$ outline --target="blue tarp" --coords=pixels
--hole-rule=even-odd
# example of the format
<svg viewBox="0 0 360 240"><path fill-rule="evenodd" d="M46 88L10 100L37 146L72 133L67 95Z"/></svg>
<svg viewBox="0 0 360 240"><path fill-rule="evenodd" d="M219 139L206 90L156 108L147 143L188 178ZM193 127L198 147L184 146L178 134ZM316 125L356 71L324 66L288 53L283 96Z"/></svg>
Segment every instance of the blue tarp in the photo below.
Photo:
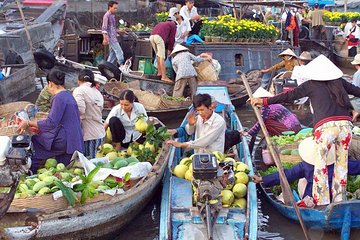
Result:
<svg viewBox="0 0 360 240"><path fill-rule="evenodd" d="M311 6L312 6L317 3L321 6L319 7L328 6L333 6L335 5L335 1L333 0L308 0L308 5Z"/></svg>

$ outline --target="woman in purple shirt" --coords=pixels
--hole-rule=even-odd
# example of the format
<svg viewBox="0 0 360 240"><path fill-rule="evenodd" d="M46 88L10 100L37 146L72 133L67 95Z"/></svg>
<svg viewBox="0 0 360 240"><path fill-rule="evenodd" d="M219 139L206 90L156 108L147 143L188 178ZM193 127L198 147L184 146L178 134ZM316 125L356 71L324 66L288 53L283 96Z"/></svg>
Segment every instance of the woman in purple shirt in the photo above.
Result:
<svg viewBox="0 0 360 240"><path fill-rule="evenodd" d="M48 87L49 91L53 96L51 104L51 109L48 116L45 120L35 121L23 121L18 128L23 131L29 127L36 127L40 132L32 137L32 141L34 149L34 154L32 158L32 163L31 170L35 173L38 168L49 158L55 158L66 165L70 163L71 157L74 152L77 151L83 152L83 138L78 107L74 98L71 93L64 88L65 78L65 73L57 70L52 70L47 76Z"/></svg>

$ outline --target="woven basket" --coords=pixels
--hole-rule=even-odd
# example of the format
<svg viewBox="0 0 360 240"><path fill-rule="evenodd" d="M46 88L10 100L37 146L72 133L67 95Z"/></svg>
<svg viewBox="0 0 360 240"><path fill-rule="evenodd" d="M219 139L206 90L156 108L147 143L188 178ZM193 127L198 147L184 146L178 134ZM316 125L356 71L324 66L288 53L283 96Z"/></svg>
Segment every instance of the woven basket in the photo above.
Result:
<svg viewBox="0 0 360 240"><path fill-rule="evenodd" d="M103 90L108 94L114 97L118 98L122 90L130 88L128 87L130 86L126 83L125 83L112 79L108 81L110 82L105 83Z"/></svg>
<svg viewBox="0 0 360 240"><path fill-rule="evenodd" d="M43 120L47 118L49 114L50 113L42 112L37 112L35 116L35 120L39 121L37 120Z"/></svg>
<svg viewBox="0 0 360 240"><path fill-rule="evenodd" d="M10 207L9 212L19 210L30 208L37 208L47 213L50 213L66 209L70 207L69 203L68 202L65 198L66 197L62 197L56 200L53 199L52 194L48 194L48 195L41 196L37 196L25 198L17 198L13 200ZM106 194L100 194L92 198L88 198L86 202L87 203L96 202L104 200L111 198L111 196Z"/></svg>
<svg viewBox="0 0 360 240"><path fill-rule="evenodd" d="M163 106L166 108L177 108L188 107L191 105L191 101L188 97L185 101L180 101L170 100L162 98Z"/></svg>
<svg viewBox="0 0 360 240"><path fill-rule="evenodd" d="M133 90L133 91L135 95L138 99L141 104L148 110L154 110L161 109L166 107L163 102L160 96L153 93L149 91L135 90Z"/></svg>
<svg viewBox="0 0 360 240"><path fill-rule="evenodd" d="M205 81L216 81L218 80L218 76L214 67L211 62L207 61L204 61L194 66L197 73L197 80L198 82Z"/></svg>
<svg viewBox="0 0 360 240"><path fill-rule="evenodd" d="M282 146L275 146L275 148L279 155L280 159L282 163L300 163L302 160L300 156L298 155L286 155L280 154L281 151L287 149L295 150L298 149L298 144L296 143L292 144L290 144Z"/></svg>
<svg viewBox="0 0 360 240"><path fill-rule="evenodd" d="M4 104L0 105L0 117L5 118L5 121L8 121L13 116L15 112L20 111L26 108L27 104L28 105L32 103L24 101L18 101L20 102L16 102Z"/></svg>

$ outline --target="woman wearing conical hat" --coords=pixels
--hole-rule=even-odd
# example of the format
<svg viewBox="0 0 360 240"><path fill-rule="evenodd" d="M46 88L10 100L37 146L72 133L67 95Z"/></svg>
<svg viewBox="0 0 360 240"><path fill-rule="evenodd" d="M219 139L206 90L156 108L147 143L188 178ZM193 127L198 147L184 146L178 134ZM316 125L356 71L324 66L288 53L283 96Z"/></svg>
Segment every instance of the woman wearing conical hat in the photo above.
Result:
<svg viewBox="0 0 360 240"><path fill-rule="evenodd" d="M346 189L348 169L347 167L348 157L348 151L352 137L352 125L350 113L351 105L348 94L360 97L360 88L342 79L343 72L338 68L327 58L322 54L307 65L304 71L307 77L312 80L307 81L291 91L268 98L254 98L250 100L253 105L265 105L287 102L292 102L303 97L309 97L313 106L314 114L314 138L316 145L316 153L314 157L315 162L314 167L314 175L313 194L314 202L318 205L325 205L330 203L330 199L328 177L333 179L331 188L334 201L338 202L342 200L342 192ZM329 151L334 144L335 146L336 158L334 168L334 175L328 176L328 170L326 165L326 161Z"/></svg>
<svg viewBox="0 0 360 240"><path fill-rule="evenodd" d="M276 71L284 68L286 72L287 71L293 71L294 67L298 65L297 57L295 53L289 48L279 54L279 57L283 60L279 63L267 69L264 69L260 71L263 73L275 72Z"/></svg>

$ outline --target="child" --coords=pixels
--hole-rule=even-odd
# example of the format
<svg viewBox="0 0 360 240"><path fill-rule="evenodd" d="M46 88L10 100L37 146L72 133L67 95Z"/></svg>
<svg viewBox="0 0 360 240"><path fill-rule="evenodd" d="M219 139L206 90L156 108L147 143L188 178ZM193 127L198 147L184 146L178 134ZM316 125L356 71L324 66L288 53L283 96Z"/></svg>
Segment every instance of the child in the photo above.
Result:
<svg viewBox="0 0 360 240"><path fill-rule="evenodd" d="M205 60L211 60L210 56L206 54L202 54L198 56L195 56L189 52L189 49L179 44L175 46L175 47L171 54L172 58L172 65L174 70L176 74L175 84L173 92L173 97L178 97L183 96L184 90L186 85L189 84L190 89L191 93L191 99L195 95L196 89L196 78L197 74L195 69L192 64L192 62L201 62Z"/></svg>

